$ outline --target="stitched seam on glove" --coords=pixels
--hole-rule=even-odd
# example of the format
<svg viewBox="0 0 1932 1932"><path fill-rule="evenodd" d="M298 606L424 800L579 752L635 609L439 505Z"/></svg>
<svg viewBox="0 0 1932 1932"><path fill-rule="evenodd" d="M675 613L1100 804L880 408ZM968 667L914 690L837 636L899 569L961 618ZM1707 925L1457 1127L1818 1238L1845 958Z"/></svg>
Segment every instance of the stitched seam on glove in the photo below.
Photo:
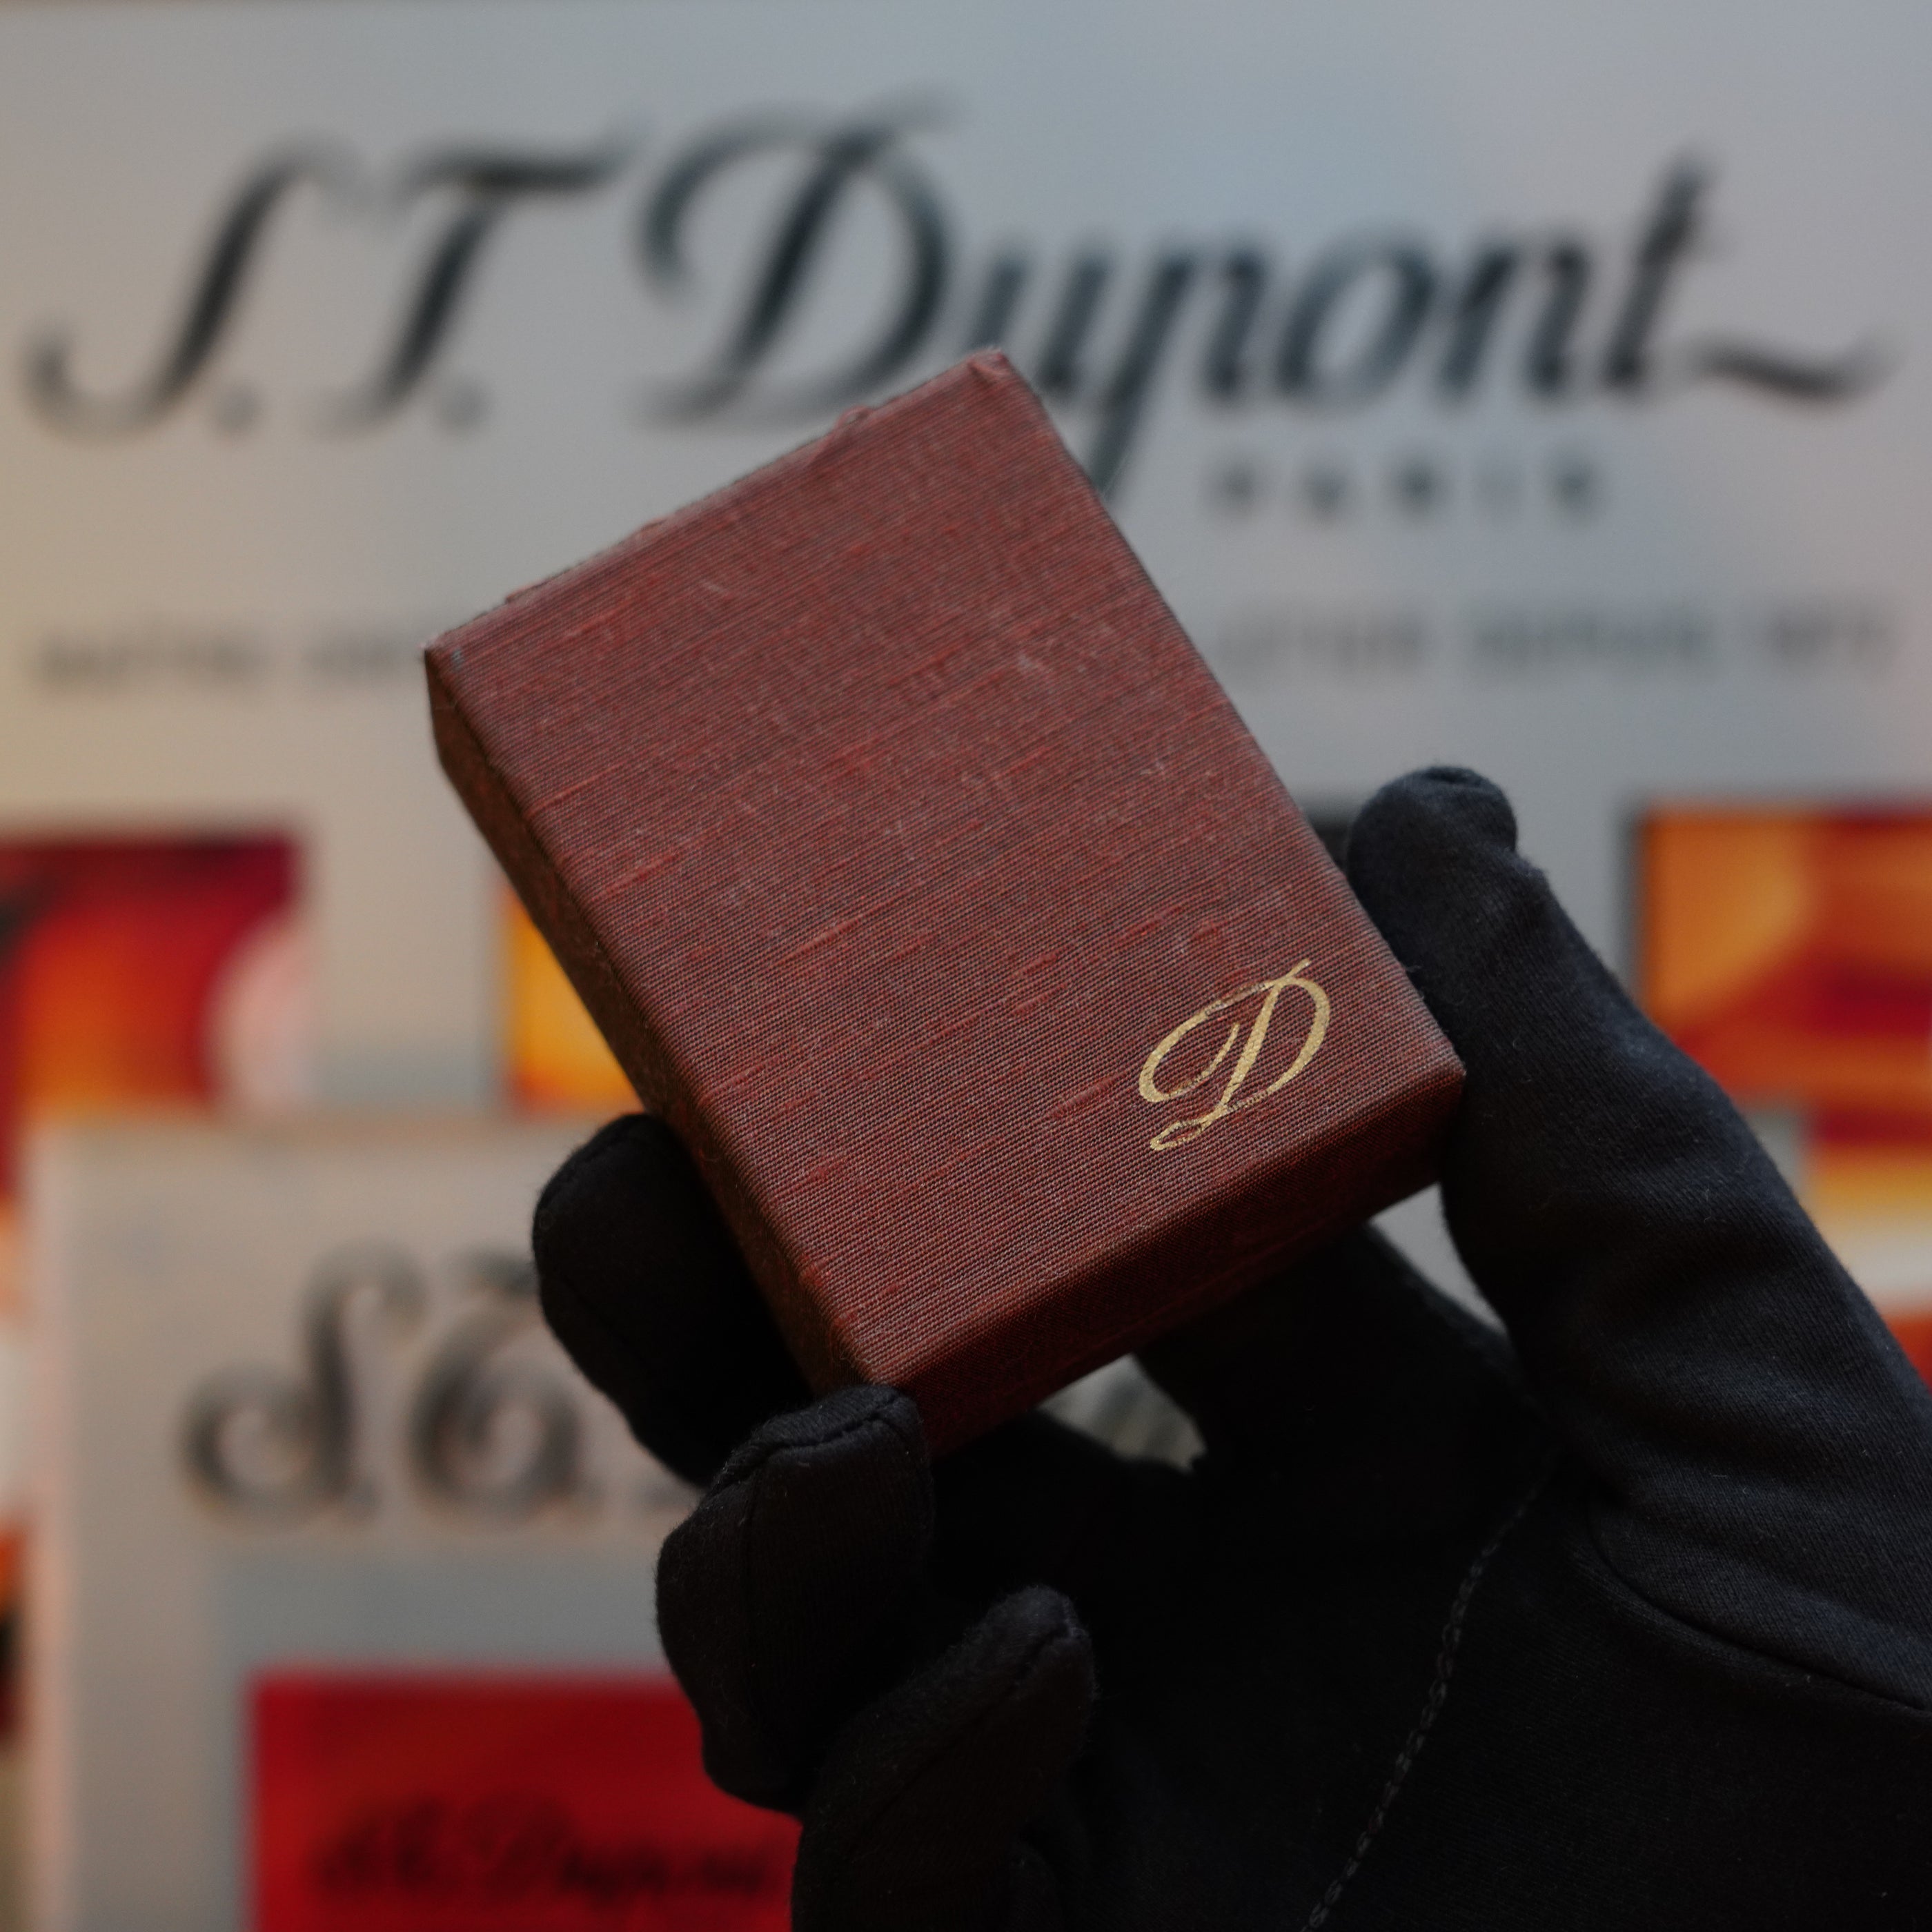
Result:
<svg viewBox="0 0 1932 1932"><path fill-rule="evenodd" d="M1416 1721L1394 1761L1380 1796L1346 1862L1303 1922L1300 1932L1316 1932L1327 1923L1338 1900L1360 1869L1414 1765L1447 1700L1464 1624L1479 1584L1495 1556L1552 1480L1556 1466L1553 1460L1520 1498L1472 1561L1462 1580L1441 1635L1436 1675Z"/></svg>

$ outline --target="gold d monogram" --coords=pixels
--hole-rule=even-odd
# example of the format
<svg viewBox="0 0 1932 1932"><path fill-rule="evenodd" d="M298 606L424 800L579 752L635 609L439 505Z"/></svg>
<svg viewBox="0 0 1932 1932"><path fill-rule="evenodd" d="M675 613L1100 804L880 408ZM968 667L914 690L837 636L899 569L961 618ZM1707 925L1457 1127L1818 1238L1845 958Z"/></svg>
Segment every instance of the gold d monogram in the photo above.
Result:
<svg viewBox="0 0 1932 1932"><path fill-rule="evenodd" d="M1253 984L1216 1000L1177 1026L1154 1048L1141 1070L1138 1084L1140 1095L1149 1105L1163 1106L1196 1092L1214 1078L1240 1041L1240 1047L1218 1097L1204 1113L1168 1123L1148 1144L1153 1150L1165 1150L1190 1144L1227 1116L1254 1106L1282 1089L1305 1070L1322 1044L1329 1024L1330 1002L1324 989L1303 976L1311 961L1305 958L1285 975ZM1291 986L1308 995L1312 1007L1306 1036L1291 1064L1263 1089L1237 1099L1261 1056L1281 996ZM1216 1016L1232 1011L1258 996L1262 1004L1246 1029L1238 1020L1232 1024L1222 1046L1200 1072L1178 1087L1163 1090L1156 1078L1163 1061L1184 1039Z"/></svg>

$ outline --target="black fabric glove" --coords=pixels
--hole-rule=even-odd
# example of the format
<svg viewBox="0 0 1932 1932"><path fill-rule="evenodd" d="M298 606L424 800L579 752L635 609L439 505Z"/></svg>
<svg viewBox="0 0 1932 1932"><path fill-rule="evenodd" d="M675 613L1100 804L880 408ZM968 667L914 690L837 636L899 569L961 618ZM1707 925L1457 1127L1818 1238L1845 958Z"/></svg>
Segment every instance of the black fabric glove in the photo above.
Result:
<svg viewBox="0 0 1932 1932"><path fill-rule="evenodd" d="M1372 1234L1359 1233L1146 1353L1146 1366L1196 1420L1207 1449L1190 1472L1124 1460L1036 1414L932 1466L910 1403L878 1388L809 1402L684 1154L656 1122L619 1121L572 1158L538 1206L536 1248L547 1313L568 1348L656 1455L709 1490L662 1553L658 1605L666 1652L703 1719L708 1767L724 1789L803 1820L794 1902L797 1932L1154 1932L1154 1928L1932 1928L1932 1400L1719 1090L1640 1016L1522 857L1505 799L1473 774L1436 770L1386 787L1360 815L1348 853L1353 886L1466 1063L1468 1083L1442 1172L1449 1228L1508 1340L1444 1300Z"/></svg>

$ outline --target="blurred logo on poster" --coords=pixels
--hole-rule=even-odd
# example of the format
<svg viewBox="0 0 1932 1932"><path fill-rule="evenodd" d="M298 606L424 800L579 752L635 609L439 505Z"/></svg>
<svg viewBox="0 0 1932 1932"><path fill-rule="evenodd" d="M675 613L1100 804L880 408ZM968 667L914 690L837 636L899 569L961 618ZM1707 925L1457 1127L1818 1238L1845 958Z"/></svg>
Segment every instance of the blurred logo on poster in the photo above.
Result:
<svg viewBox="0 0 1932 1932"><path fill-rule="evenodd" d="M290 1364L223 1368L196 1388L184 1409L181 1439L186 1475L212 1511L237 1526L289 1526L325 1516L349 1522L395 1504L405 1492L453 1516L486 1523L515 1524L552 1510L677 1509L684 1500L681 1486L654 1470L619 1492L590 1462L597 1397L559 1356L541 1322L533 1268L516 1250L470 1250L433 1268L394 1243L364 1243L332 1250L310 1269L290 1336ZM405 1377L386 1415L374 1384L386 1371Z"/></svg>
<svg viewBox="0 0 1932 1932"><path fill-rule="evenodd" d="M368 317L366 372L301 400L318 433L368 432L428 398L452 428L471 426L485 404L473 378L445 387L446 362L506 230L636 183L628 226L641 292L662 304L716 289L695 368L643 390L632 406L658 424L818 421L973 347L1027 337L1028 373L1044 398L1087 419L1085 462L1103 490L1122 480L1148 408L1198 322L1207 331L1184 376L1194 403L1228 416L1278 404L1316 418L1366 408L1406 379L1450 411L1494 382L1548 405L1596 398L1653 401L1709 382L1785 402L1844 403L1882 379L1888 354L1871 334L1818 349L1746 326L1673 336L1666 326L1678 283L1710 253L1716 182L1707 162L1680 156L1663 166L1625 240L1569 224L1492 232L1471 245L1442 243L1402 221L1337 236L1084 244L1068 254L1010 239L989 253L977 244L922 136L964 112L935 100L867 115L758 111L731 114L643 160L628 141L543 150L488 142L431 146L379 165L341 144L290 145L242 168L183 278L187 296L132 385L105 388L83 374L85 331L75 322L45 328L25 345L24 397L45 428L80 438L124 437L154 429L205 395L231 434L250 428L263 398L227 376L225 353L291 224L348 216L390 260L388 313ZM720 264L712 204L742 202L747 180L758 199ZM842 232L868 217L884 233L869 257L856 262ZM831 344L801 363L796 340L830 314Z"/></svg>

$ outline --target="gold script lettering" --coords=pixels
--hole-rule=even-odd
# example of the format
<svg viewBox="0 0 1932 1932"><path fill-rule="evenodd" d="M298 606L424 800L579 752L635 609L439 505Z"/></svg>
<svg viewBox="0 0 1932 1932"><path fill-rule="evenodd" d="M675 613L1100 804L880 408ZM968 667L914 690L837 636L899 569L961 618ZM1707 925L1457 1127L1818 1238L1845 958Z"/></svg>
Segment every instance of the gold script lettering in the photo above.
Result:
<svg viewBox="0 0 1932 1932"><path fill-rule="evenodd" d="M1304 975L1312 961L1305 958L1285 975L1256 982L1214 1001L1178 1025L1153 1048L1141 1070L1138 1084L1140 1095L1150 1106L1166 1106L1197 1092L1213 1081L1233 1053L1234 1062L1213 1105L1200 1114L1168 1122L1148 1144L1152 1150L1166 1150L1192 1143L1223 1118L1259 1104L1288 1084L1306 1070L1323 1042L1329 1024L1330 1004L1328 992ZM1241 1093L1262 1054L1281 998L1291 988L1307 996L1312 1006L1307 1031L1298 1051L1287 1068L1257 1092ZM1178 1087L1165 1090L1158 1084L1160 1069L1169 1054L1198 1028L1259 997L1260 1005L1246 1025L1235 1019L1218 1050L1199 1073Z"/></svg>

